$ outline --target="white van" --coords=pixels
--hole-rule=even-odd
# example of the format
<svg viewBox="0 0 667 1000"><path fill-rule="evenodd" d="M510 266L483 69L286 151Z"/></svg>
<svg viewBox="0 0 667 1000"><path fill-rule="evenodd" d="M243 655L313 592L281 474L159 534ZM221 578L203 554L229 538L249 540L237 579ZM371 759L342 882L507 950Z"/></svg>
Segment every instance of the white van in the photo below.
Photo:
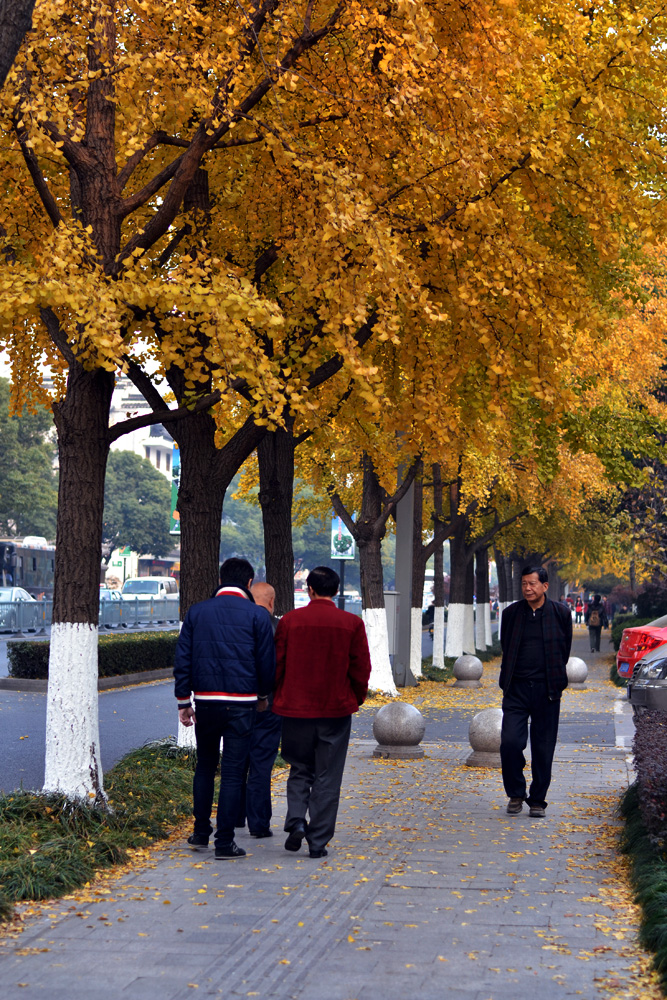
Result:
<svg viewBox="0 0 667 1000"><path fill-rule="evenodd" d="M123 585L121 593L122 598L126 600L134 600L147 601L153 599L167 599L178 601L178 587L176 579L172 577L147 577L128 578Z"/></svg>

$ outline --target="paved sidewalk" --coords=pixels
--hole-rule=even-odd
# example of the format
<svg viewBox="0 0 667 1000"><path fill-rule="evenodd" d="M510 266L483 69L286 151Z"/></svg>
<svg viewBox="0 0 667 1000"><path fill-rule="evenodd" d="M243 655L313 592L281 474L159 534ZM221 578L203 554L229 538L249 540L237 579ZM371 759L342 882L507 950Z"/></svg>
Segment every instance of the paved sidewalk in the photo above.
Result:
<svg viewBox="0 0 667 1000"><path fill-rule="evenodd" d="M608 714L617 724L618 745L563 744L559 747L547 820L507 816L499 772L465 768L468 746L456 741L428 745L426 761L390 762L371 759L372 742L357 739L350 750L338 830L324 863L284 851L281 834L283 775L278 778L275 837L255 842L242 832L237 840L251 852L245 860L217 863L209 856L182 850L180 841L152 851L150 865L116 881L104 880L48 909L14 942L0 947L0 972L3 1000L43 996L55 1000L117 1000L180 1000L197 995L287 1000L508 1000L539 995L540 1000L652 995L645 958L635 945L629 896L615 849L614 805L628 780L627 740L632 726L617 690L603 680L609 667L599 665L589 690L565 694L562 717ZM489 697L497 698L490 678Z"/></svg>

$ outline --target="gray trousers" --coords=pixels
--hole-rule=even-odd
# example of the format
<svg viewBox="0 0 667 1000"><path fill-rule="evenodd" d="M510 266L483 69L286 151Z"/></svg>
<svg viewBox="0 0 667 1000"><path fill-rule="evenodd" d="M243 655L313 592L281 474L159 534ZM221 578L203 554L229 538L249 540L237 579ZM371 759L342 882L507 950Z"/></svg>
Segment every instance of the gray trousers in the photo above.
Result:
<svg viewBox="0 0 667 1000"><path fill-rule="evenodd" d="M284 831L290 832L299 821L307 821L307 842L312 850L322 850L334 834L343 774L351 728L351 715L340 718L283 718L281 754L290 767L287 783L287 812Z"/></svg>

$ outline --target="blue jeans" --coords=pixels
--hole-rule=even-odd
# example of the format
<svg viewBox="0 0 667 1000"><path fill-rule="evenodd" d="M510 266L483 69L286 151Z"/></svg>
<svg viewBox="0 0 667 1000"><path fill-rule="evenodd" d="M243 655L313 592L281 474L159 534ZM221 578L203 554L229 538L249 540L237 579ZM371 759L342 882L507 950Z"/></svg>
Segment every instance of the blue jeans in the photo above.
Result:
<svg viewBox="0 0 667 1000"><path fill-rule="evenodd" d="M195 734L197 746L197 763L193 783L193 796L194 834L200 836L207 837L212 833L211 818L215 776L220 763L220 788L217 813L216 846L228 846L234 840L234 828L240 805L245 775L245 766L256 709L255 704L236 705L224 702L204 702L196 701L196 715ZM223 737L222 759L220 759L220 743Z"/></svg>

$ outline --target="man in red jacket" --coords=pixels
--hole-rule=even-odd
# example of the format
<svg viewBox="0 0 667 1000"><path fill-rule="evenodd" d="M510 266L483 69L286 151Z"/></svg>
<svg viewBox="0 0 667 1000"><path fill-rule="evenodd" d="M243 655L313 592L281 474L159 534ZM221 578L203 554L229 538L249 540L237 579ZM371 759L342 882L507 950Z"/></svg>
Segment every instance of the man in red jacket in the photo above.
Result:
<svg viewBox="0 0 667 1000"><path fill-rule="evenodd" d="M360 618L337 608L333 599L339 588L339 575L329 567L316 567L306 579L310 604L289 613L280 620L276 633L276 688L272 712L283 717L281 755L291 765L287 783L286 850L298 851L304 838L308 841L311 859L327 856L326 845L334 833L344 768L351 727L351 716L365 700L371 667L365 628Z"/></svg>

